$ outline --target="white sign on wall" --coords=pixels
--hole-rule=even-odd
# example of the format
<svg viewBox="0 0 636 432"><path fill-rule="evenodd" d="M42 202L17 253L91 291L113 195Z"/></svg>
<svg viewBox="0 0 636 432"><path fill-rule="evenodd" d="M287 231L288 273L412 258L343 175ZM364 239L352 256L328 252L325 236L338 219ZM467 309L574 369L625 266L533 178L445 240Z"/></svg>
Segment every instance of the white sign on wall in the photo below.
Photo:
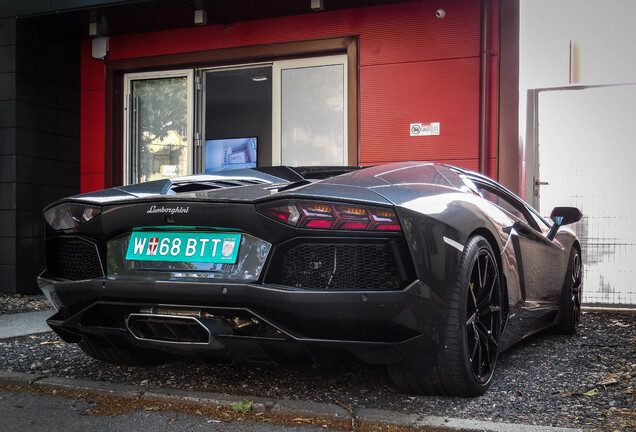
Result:
<svg viewBox="0 0 636 432"><path fill-rule="evenodd" d="M440 135L440 122L434 122L429 124L417 123L410 123L410 136L425 136Z"/></svg>

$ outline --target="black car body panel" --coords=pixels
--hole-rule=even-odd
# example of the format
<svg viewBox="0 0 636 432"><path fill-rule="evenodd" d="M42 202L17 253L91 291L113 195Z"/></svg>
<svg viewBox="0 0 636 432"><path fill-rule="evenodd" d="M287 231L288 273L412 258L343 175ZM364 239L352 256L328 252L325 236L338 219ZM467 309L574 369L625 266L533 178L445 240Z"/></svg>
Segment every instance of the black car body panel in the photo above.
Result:
<svg viewBox="0 0 636 432"><path fill-rule="evenodd" d="M133 348L228 359L277 361L307 355L322 364L337 359L346 352L370 363L433 365L443 347L444 330L464 245L475 235L483 236L493 249L503 283L501 350L533 333L553 325L559 317L561 291L571 249L580 247L574 233L560 229L552 241L545 236L549 224L504 188L483 176L453 167L417 162L406 162L360 169L278 167L199 175L127 186L72 197L53 204L44 210L49 213L63 205L81 204L98 209L98 215L75 227L55 230L48 224L46 242L47 269L38 280L41 288L59 311L47 322L66 342L80 342L84 338L99 338L122 350ZM125 257L131 232L213 233L234 232L242 234L236 264L213 264L166 262L133 262ZM320 202L333 209L348 205L361 206L370 213L394 212L400 225L398 230L317 229L293 226L274 219L265 212L275 203ZM526 217L517 217L481 194L481 187L511 199Z"/></svg>

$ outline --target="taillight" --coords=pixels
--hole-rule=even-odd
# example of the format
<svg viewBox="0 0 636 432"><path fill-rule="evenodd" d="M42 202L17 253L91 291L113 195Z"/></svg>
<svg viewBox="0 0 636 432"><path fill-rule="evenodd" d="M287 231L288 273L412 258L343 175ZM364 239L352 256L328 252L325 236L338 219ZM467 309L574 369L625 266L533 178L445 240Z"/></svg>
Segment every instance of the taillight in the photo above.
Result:
<svg viewBox="0 0 636 432"><path fill-rule="evenodd" d="M80 225L89 221L101 213L101 208L83 204L68 202L47 209L44 213L45 218L49 225L55 230L63 230L75 228Z"/></svg>
<svg viewBox="0 0 636 432"><path fill-rule="evenodd" d="M260 212L273 219L295 227L325 229L356 230L374 230L397 231L401 230L396 214L392 209L315 201L293 201L289 200L265 204L258 207Z"/></svg>

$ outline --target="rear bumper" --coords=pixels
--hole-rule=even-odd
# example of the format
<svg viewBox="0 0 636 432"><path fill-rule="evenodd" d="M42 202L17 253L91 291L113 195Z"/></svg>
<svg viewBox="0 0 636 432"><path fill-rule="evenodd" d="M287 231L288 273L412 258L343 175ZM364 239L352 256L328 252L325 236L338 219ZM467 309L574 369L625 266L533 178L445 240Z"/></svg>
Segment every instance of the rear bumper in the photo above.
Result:
<svg viewBox="0 0 636 432"><path fill-rule="evenodd" d="M250 283L119 280L99 279L79 281L52 280L44 274L38 280L39 286L59 311L46 322L66 341L78 343L85 334L106 338L113 343L159 350L175 353L218 357L243 360L282 360L289 357L310 356L320 364L328 351L348 352L369 363L423 362L424 357L434 359L440 344L447 304L419 280L400 291L363 291L345 292L313 291ZM166 320L202 327L202 334L210 334L209 340L173 339L147 337L132 320L159 317L167 313L184 317ZM250 333L230 329L221 322L236 319L257 323L261 330Z"/></svg>

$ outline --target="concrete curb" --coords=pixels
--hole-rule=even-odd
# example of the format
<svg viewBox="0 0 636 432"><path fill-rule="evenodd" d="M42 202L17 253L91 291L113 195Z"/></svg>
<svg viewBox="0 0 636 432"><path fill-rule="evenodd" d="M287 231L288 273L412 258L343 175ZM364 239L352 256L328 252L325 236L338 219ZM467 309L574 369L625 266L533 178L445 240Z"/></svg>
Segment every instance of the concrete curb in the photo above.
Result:
<svg viewBox="0 0 636 432"><path fill-rule="evenodd" d="M350 420L352 416L350 412L340 406L333 404L297 400L281 399L276 402L271 411L275 414L287 416L300 417L316 417L334 420Z"/></svg>
<svg viewBox="0 0 636 432"><path fill-rule="evenodd" d="M364 408L356 408L350 411L338 405L334 404L295 400L264 398L172 389L159 389L67 378L57 377L46 378L41 375L6 371L0 371L0 385L28 386L36 389L43 388L73 391L153 402L175 403L227 408L231 408L231 404L248 400L253 402L251 411L255 413L268 413L291 418L296 417L348 421L356 424L396 426L408 429L442 432L583 432L583 429L563 428L519 424L497 423L493 422L407 414L392 411Z"/></svg>
<svg viewBox="0 0 636 432"><path fill-rule="evenodd" d="M348 420L352 417L347 410L337 405L295 400L279 400L267 398L189 391L174 389L150 389L143 393L141 399L150 402L170 402L222 407L231 409L233 403L242 402L246 399L252 401L251 411L258 413L270 412L282 416L305 417L317 417L334 420Z"/></svg>
<svg viewBox="0 0 636 432"><path fill-rule="evenodd" d="M139 398L143 391L137 386L116 384L105 382L98 382L86 380L60 377L50 377L35 381L32 385L36 388L47 388L51 389L77 391L101 395L129 398Z"/></svg>
<svg viewBox="0 0 636 432"><path fill-rule="evenodd" d="M247 399L253 402L251 410L257 413L263 413L274 405L273 401L264 398L244 397L233 395L211 393L173 389L147 389L140 398L144 401L153 402L180 403L207 406L213 406L231 409L232 403L239 403Z"/></svg>
<svg viewBox="0 0 636 432"><path fill-rule="evenodd" d="M433 416L422 416L411 414L402 414L398 412L374 409L360 408L354 410L356 421L360 423L371 424L399 426L416 430L437 431L443 432L450 431L477 432L582 432L582 429L562 428L555 427L505 423L499 423L477 420L472 420Z"/></svg>
<svg viewBox="0 0 636 432"><path fill-rule="evenodd" d="M45 375L39 374L20 373L16 372L8 371L0 371L0 385L26 386L30 386L40 379L45 378Z"/></svg>

